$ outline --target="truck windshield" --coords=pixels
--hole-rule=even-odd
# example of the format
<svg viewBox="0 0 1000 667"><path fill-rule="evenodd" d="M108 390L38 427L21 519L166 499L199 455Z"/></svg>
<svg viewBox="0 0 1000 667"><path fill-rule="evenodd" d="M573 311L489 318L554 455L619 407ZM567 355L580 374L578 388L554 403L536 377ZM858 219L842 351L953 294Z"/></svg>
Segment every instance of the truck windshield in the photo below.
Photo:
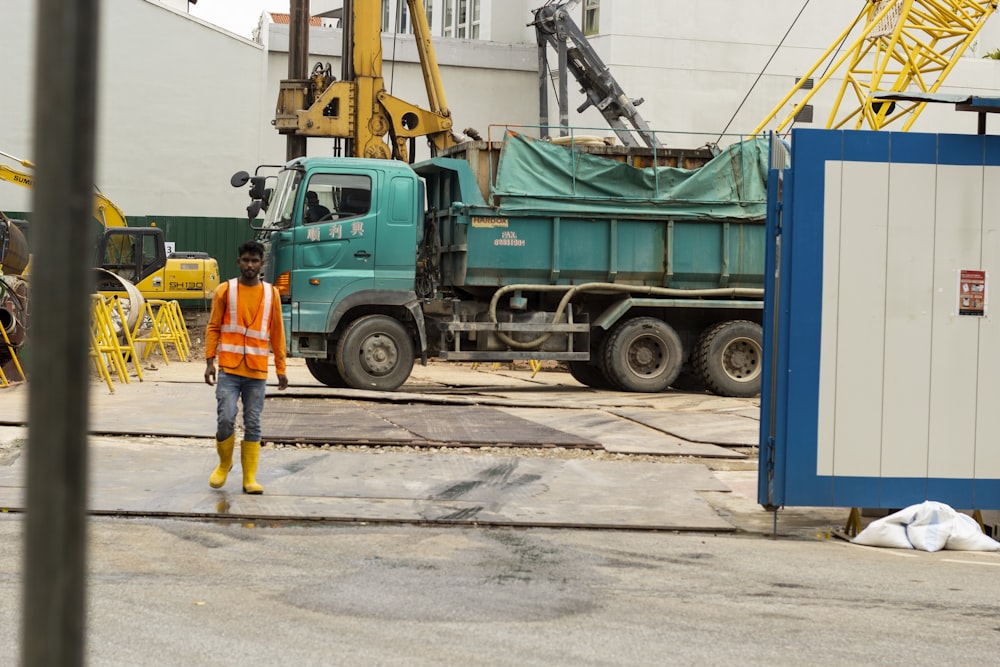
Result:
<svg viewBox="0 0 1000 667"><path fill-rule="evenodd" d="M280 172L270 204L264 220L264 229L283 229L291 227L297 191L303 179L303 172L293 169L288 169Z"/></svg>

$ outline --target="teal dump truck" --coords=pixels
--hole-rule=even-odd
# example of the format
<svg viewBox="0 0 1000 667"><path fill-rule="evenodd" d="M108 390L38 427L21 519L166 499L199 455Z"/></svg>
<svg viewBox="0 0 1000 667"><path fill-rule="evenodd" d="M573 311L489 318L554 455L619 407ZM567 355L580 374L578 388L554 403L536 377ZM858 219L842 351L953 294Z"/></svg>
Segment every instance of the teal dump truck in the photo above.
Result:
<svg viewBox="0 0 1000 667"><path fill-rule="evenodd" d="M327 385L393 391L406 381L417 358L465 361L558 360L566 363L574 378L591 387L648 393L697 383L722 396L752 396L759 392L766 204L767 145L763 139L736 143L697 169L669 167L639 168L508 132L485 196L468 160L438 157L418 164L351 158L298 158L287 163L276 177L241 172L232 178L234 187L250 183L250 220L267 248L266 279L280 290L290 356L304 358L314 378ZM263 208L266 212L261 227L252 222Z"/></svg>

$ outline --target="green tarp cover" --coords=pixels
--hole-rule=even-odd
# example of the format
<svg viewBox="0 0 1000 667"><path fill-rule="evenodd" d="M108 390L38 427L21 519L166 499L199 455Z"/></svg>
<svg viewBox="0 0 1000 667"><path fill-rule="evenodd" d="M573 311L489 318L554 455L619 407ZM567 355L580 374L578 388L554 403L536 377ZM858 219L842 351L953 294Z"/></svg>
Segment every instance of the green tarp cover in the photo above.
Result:
<svg viewBox="0 0 1000 667"><path fill-rule="evenodd" d="M501 214L532 211L566 215L600 214L622 216L653 215L684 219L764 219L766 215L766 187L768 168L768 141L764 138L755 138L731 145L699 169L664 167L642 169L508 131L504 141L492 194L496 196Z"/></svg>

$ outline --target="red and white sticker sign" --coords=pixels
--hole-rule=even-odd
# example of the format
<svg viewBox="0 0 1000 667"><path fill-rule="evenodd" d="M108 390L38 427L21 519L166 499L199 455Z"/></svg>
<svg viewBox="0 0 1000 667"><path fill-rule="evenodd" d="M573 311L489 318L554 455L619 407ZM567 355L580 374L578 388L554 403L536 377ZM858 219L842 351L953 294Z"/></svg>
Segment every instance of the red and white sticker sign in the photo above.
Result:
<svg viewBox="0 0 1000 667"><path fill-rule="evenodd" d="M958 313L962 316L986 316L987 272L982 270L959 270L958 297Z"/></svg>

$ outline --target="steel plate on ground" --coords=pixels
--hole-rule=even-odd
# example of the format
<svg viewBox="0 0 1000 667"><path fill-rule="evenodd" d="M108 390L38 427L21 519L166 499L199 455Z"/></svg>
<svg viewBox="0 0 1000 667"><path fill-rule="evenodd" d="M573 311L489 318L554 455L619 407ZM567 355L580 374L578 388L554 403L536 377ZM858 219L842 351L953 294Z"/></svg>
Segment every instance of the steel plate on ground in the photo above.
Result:
<svg viewBox="0 0 1000 667"><path fill-rule="evenodd" d="M740 416L714 413L675 412L671 411L638 409L611 409L610 412L688 441L730 446L757 446L759 442L760 421Z"/></svg>
<svg viewBox="0 0 1000 667"><path fill-rule="evenodd" d="M601 448L600 443L515 416L495 408L478 406L410 405L384 405L372 407L373 412L390 422L419 435L431 442L456 442L469 445L499 444L531 446L535 447L556 446L590 448Z"/></svg>
<svg viewBox="0 0 1000 667"><path fill-rule="evenodd" d="M471 456L458 454L389 452L376 457L368 453L290 448L262 450L257 478L266 489L263 496L241 494L239 469L234 470L223 490L209 489L206 479L217 461L213 446L177 445L151 439L140 443L92 437L88 511L100 514L202 516L207 518L316 519L344 521L427 522L472 525L576 526L641 529L735 531L698 493L729 490L702 464L654 463L520 457ZM22 457L0 467L0 508L24 510L26 459Z"/></svg>
<svg viewBox="0 0 1000 667"><path fill-rule="evenodd" d="M679 456L691 456L711 458L746 458L743 454L711 444L690 442L643 425L631 420L618 417L602 410L546 408L499 408L505 411L559 429L572 432L600 443L605 450L616 453Z"/></svg>
<svg viewBox="0 0 1000 667"><path fill-rule="evenodd" d="M390 423L374 412L353 403L334 399L313 399L307 400L282 398L278 399L267 398L265 402L265 407L262 418L262 435L266 441L340 444L347 443L379 443L402 444L424 443L424 438Z"/></svg>

